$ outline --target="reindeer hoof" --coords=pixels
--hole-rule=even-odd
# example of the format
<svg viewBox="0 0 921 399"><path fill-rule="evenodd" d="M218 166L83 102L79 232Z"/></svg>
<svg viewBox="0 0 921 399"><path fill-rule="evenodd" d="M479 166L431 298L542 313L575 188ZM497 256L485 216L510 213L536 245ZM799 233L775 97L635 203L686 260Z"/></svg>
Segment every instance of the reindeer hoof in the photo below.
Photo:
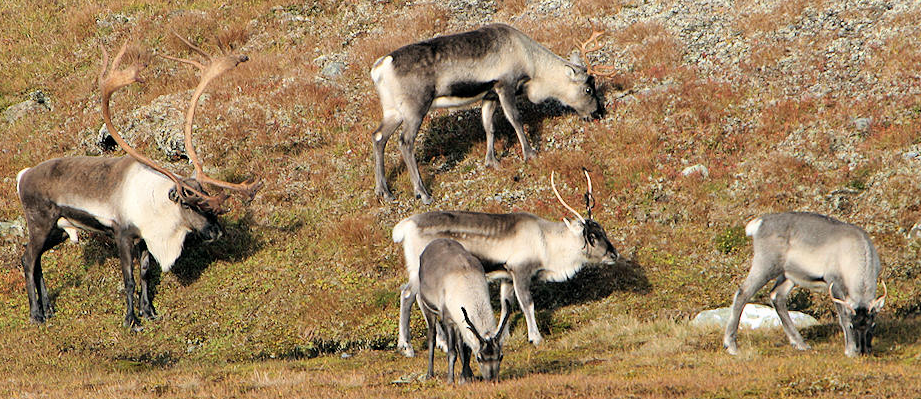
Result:
<svg viewBox="0 0 921 399"><path fill-rule="evenodd" d="M402 344L398 345L398 349L401 354L405 357L411 358L415 356L414 350L411 345L407 344Z"/></svg>
<svg viewBox="0 0 921 399"><path fill-rule="evenodd" d="M794 348L801 351L805 351L813 349L807 344L803 343L801 344L793 344Z"/></svg>
<svg viewBox="0 0 921 399"><path fill-rule="evenodd" d="M729 354L735 356L739 354L739 351L737 346L734 342L732 343L728 343L724 342L724 346Z"/></svg>
<svg viewBox="0 0 921 399"><path fill-rule="evenodd" d="M433 202L433 198L429 195L425 193L417 193L416 196L417 199L421 200L422 204L429 205Z"/></svg>
<svg viewBox="0 0 921 399"><path fill-rule="evenodd" d="M523 157L525 161L531 160L532 159L536 159L538 156L537 152L532 149L528 149L530 150L524 152Z"/></svg>
<svg viewBox="0 0 921 399"><path fill-rule="evenodd" d="M375 193L379 198L385 202L389 202L391 203L396 201L396 199L389 190L389 189L384 188L384 189L377 188L376 190L375 188Z"/></svg>

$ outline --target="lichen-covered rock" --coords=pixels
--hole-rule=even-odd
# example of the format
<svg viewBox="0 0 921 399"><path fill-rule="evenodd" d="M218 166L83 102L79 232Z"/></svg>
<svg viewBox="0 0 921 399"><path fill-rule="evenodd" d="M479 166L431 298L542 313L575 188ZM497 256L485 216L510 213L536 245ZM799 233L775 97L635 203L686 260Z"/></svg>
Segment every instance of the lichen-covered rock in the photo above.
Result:
<svg viewBox="0 0 921 399"><path fill-rule="evenodd" d="M53 110L53 105L51 100L45 92L37 90L30 93L28 99L19 103L13 105L5 109L2 114L4 120L8 123L12 123L28 115L38 113L48 112Z"/></svg>

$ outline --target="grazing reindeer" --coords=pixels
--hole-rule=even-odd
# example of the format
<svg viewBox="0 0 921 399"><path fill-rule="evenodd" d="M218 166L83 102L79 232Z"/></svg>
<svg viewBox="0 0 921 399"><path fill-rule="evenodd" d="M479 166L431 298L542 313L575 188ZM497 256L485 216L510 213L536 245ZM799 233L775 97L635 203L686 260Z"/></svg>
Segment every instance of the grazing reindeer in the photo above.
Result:
<svg viewBox="0 0 921 399"><path fill-rule="evenodd" d="M109 103L112 93L135 82L143 82L139 74L147 65L139 61L124 69L117 69L127 47L123 45L108 69L108 52L103 48L103 64L99 79L103 118L110 133L129 155L117 158L99 157L68 157L52 159L21 171L17 177L17 189L24 211L30 237L22 261L30 305L30 319L40 324L53 315L40 261L42 253L69 238L76 243L78 229L100 232L113 237L117 245L125 285L126 301L125 326L137 327L141 323L135 313L133 263L137 255L141 269L140 314L146 318L156 318L156 312L153 306L153 292L148 287L150 279L149 258L151 254L164 272L168 272L181 252L186 234L197 231L209 242L223 235L216 216L225 211L220 207L227 195L210 195L202 188L200 180L184 178L167 171L144 156L124 141L112 123ZM254 183L247 187L250 197L262 184ZM192 115L197 102L193 101L188 116Z"/></svg>
<svg viewBox="0 0 921 399"><path fill-rule="evenodd" d="M409 314L419 289L419 255L430 242L437 238L450 238L456 240L483 263L488 277L501 280L500 294L502 307L501 314L503 319L510 310L507 305L514 293L527 321L529 341L537 346L542 340L536 321L530 289L531 278L538 273L543 281L564 281L572 277L585 264L594 263L613 264L619 256L604 230L590 215L594 205L589 174L585 171L589 189L585 195L588 217L584 218L562 200L553 183L553 176L551 172L551 186L561 204L579 219L571 221L564 218L561 222L551 222L529 213L494 214L457 211L436 211L418 214L402 220L393 228L393 241L403 245L409 281L402 287L398 347L409 358L415 353L409 341Z"/></svg>
<svg viewBox="0 0 921 399"><path fill-rule="evenodd" d="M816 290L827 289L837 308L839 322L845 334L845 354L850 357L870 352L875 317L884 305L886 294L875 300L880 263L877 253L868 235L861 228L825 216L812 213L792 212L766 215L753 220L746 225L746 235L753 237L754 251L751 270L734 297L731 314L725 330L723 342L729 353L734 355L738 353L736 338L741 313L749 298L769 281L776 279L770 296L789 341L797 350L810 349L793 324L786 307L787 294L797 285Z"/></svg>
<svg viewBox="0 0 921 399"><path fill-rule="evenodd" d="M455 357L460 353L462 370L461 383L474 377L469 365L470 353L475 353L482 377L486 380L498 382L501 361L503 357L501 335L510 314L506 313L497 328L490 303L487 282L482 264L456 241L448 239L436 239L427 245L419 260L419 277L420 283L419 302L428 326L427 334L429 355L428 378L435 377L433 368L436 331L436 325L440 325L447 342L448 380L453 384Z"/></svg>
<svg viewBox="0 0 921 399"><path fill-rule="evenodd" d="M493 116L498 102L507 118L514 128L522 148L522 156L526 160L536 156L526 137L516 104L516 94L522 92L535 104L553 98L572 108L584 118L601 118L603 111L601 100L596 93L594 77L590 73L602 75L601 69L585 68L576 55L566 61L521 32L505 24L494 24L472 31L439 37L404 46L376 60L370 72L380 98L383 114L382 120L373 137L376 187L374 192L389 201L394 200L384 177L384 152L387 141L402 123L400 149L417 197L425 204L430 204L432 199L421 179L413 152L413 144L424 116L430 108L458 107L482 100L482 121L487 137L486 165L498 167L494 149ZM587 44L597 39L601 32L596 32L588 41L582 44L583 54L601 47L585 48Z"/></svg>

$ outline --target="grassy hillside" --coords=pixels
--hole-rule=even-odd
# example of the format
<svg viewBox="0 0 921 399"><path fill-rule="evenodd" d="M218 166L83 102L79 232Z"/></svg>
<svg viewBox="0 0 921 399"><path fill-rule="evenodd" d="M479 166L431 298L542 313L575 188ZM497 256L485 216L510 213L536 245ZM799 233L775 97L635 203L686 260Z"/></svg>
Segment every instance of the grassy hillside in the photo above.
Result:
<svg viewBox="0 0 921 399"><path fill-rule="evenodd" d="M902 397L918 390L921 244L907 237L920 218L918 175L921 169L918 123L921 118L921 10L907 2L824 0L708 2L565 1L317 2L115 1L13 2L0 3L0 110L14 108L38 89L50 99L45 109L0 122L0 220L14 220L22 214L15 192L15 173L51 157L102 153L94 143L101 121L95 80L100 62L99 44L112 50L128 39L135 48L192 58L170 29L215 53L214 35L227 35L251 59L212 84L196 116L195 140L206 165L218 177L235 180L258 174L266 184L254 201L221 217L229 234L213 245L189 242L173 273L161 274L155 303L162 317L135 333L122 328L123 291L113 242L87 234L80 245L63 244L42 258L58 315L43 326L30 324L19 258L25 238L6 234L0 246L0 397L259 397L294 396L527 397ZM400 249L390 241L390 228L403 217L426 210L529 211L551 220L568 216L549 191L549 174L555 169L566 201L577 204L584 188L583 165L593 171L597 218L625 260L612 267L589 266L569 282L536 285L538 324L548 341L537 349L527 344L524 317L515 312L501 385L475 384L459 391L436 381L390 384L424 370L424 358L403 359L394 352L399 287L405 279ZM405 43L477 27L486 22L509 22L564 57L595 28L608 30L591 61L616 66L617 75L599 80L608 112L601 121L585 122L557 104L521 104L527 131L540 156L523 164L513 129L497 116L499 171L482 166L485 142L478 109L430 112L415 144L421 172L436 201L431 207L416 202L394 139L387 151L388 180L399 202L382 204L373 194L371 136L381 112L367 71L375 59ZM690 328L685 321L700 310L727 305L747 270L751 250L743 225L757 214L808 209L865 227L878 247L889 292L871 358L852 360L843 357L843 339L826 295L795 290L790 307L817 316L825 325L803 331L814 351L803 354L790 349L781 331L739 334L743 355L732 359L721 350L719 331ZM115 122L146 154L186 174L191 167L157 150L157 126L175 125L198 77L187 67L155 56L143 74L147 81L114 95ZM412 325L419 354L424 323L415 311ZM684 168L705 165L709 174L682 175Z"/></svg>

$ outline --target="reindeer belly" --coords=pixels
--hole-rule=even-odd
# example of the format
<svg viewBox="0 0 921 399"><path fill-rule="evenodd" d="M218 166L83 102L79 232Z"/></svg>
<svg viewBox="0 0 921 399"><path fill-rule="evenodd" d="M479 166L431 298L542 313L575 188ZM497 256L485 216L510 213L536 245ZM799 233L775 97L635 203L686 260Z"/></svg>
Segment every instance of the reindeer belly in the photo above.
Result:
<svg viewBox="0 0 921 399"><path fill-rule="evenodd" d="M57 226L63 229L69 236L72 242L78 242L77 229L98 232L106 234L111 234L113 230L111 226L115 223L111 220L101 219L88 212L79 209L68 207L61 207L61 216L57 222Z"/></svg>
<svg viewBox="0 0 921 399"><path fill-rule="evenodd" d="M483 99L488 92L494 88L496 80L482 82L472 81L458 81L448 84L436 93L436 97L433 101L432 106L438 108L458 107L468 105Z"/></svg>

